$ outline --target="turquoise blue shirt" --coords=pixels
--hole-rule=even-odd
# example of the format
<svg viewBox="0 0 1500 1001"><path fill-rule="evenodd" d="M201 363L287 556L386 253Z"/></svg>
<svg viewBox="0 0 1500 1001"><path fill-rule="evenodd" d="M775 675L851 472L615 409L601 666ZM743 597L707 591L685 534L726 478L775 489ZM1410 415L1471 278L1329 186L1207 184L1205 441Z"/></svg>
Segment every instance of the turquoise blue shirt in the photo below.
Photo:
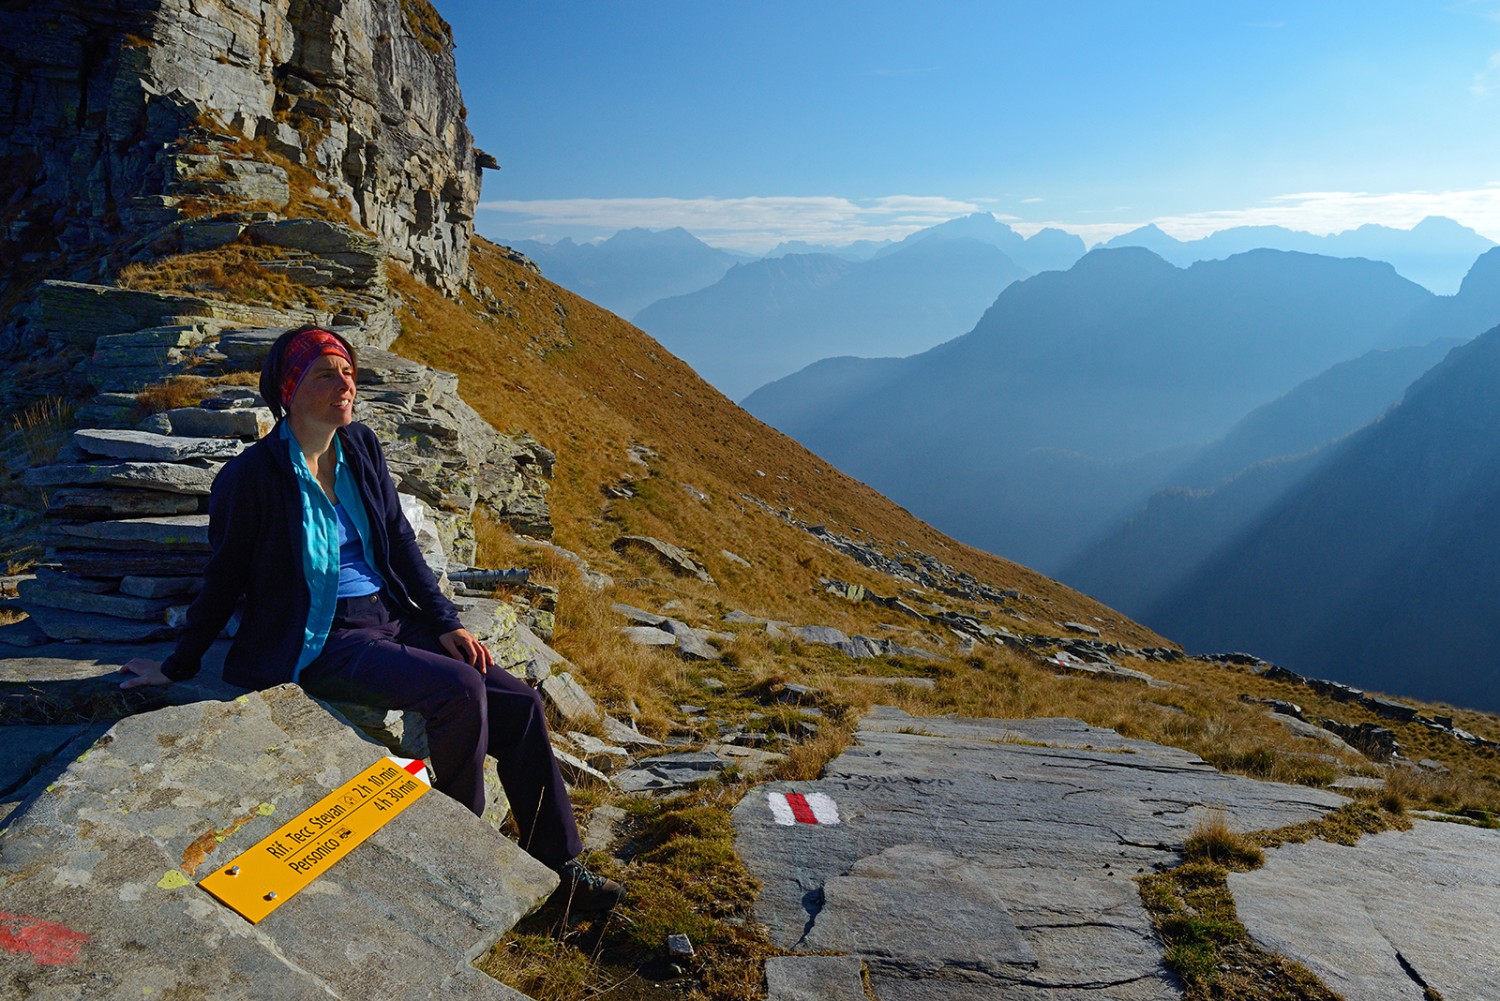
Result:
<svg viewBox="0 0 1500 1001"><path fill-rule="evenodd" d="M366 596L377 593L383 588L383 582L379 574L370 566L364 549L363 538L349 513L349 507L341 502L334 506L338 521L340 556L340 563L337 598Z"/></svg>
<svg viewBox="0 0 1500 1001"><path fill-rule="evenodd" d="M304 629L303 647L293 672L293 682L298 681L301 671L321 653L331 627L338 597L340 566L339 520L333 503L329 501L308 466L288 421L283 421L281 434L288 444L301 498L305 544L302 551L303 568L310 598L309 614ZM335 494L363 542L366 565L372 567L375 562L368 548L370 535L367 510L344 460L341 442L336 434L332 442L335 453Z"/></svg>

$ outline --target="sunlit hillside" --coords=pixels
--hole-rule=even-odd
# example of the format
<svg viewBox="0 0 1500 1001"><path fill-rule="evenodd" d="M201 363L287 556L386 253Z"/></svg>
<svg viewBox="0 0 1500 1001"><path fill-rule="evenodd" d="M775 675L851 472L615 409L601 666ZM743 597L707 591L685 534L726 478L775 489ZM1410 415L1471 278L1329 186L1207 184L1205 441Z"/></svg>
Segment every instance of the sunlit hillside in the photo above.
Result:
<svg viewBox="0 0 1500 1001"><path fill-rule="evenodd" d="M1040 635L1076 641L1098 628L1101 640L1134 650L1171 645L1135 622L1025 567L956 543L736 407L640 330L539 276L502 247L475 241L475 285L455 300L398 276L405 307L397 352L458 374L462 396L501 431L533 433L558 455L550 501L557 544L613 579L603 588L587 586L572 560L488 524L481 533L481 562L524 566L561 590L555 643L602 702L633 714L656 735L710 741L718 724L742 725L765 713L784 683L811 685L823 713L812 737L795 709L773 710L763 725L796 735L780 775L810 779L848 741L860 712L875 703L894 703L917 715L1071 716L1133 736L1185 747L1226 771L1322 787L1348 776L1387 778L1386 787L1339 821L1358 828L1400 823L1403 808L1434 807L1486 819L1500 806L1500 761L1419 723L1388 720L1364 706L1261 675L1249 664L1118 656L1122 666L1152 675L1155 684L1069 673ZM643 809L617 863L640 903L632 924L578 949L559 949L546 927L506 940L487 968L536 997L573 998L612 984L617 995L667 924L693 921L705 954L703 987L711 998L757 997L756 960L767 944L741 929L755 892L728 845L727 812L746 787L732 782L708 785L675 805ZM1390 768L1290 731L1268 714L1264 700L1298 703L1307 717L1390 728L1410 760L1428 760L1431 769ZM659 649L635 648L621 636L613 602L668 613L697 627L733 632L720 663L689 663ZM927 557L1012 597L984 601L911 585L866 567L805 530L817 525L916 567ZM721 619L731 609L803 625L827 625L937 653L942 660L897 656L867 661ZM942 625L828 591L829 580L860 585L935 618L953 612L1030 642L968 645ZM715 583L673 576L654 561L611 548L621 535L651 535L689 550L705 564ZM1422 706L1481 738L1500 739L1500 721L1488 714ZM930 463L963 462L934 441ZM706 707L707 717L683 712L685 702Z"/></svg>

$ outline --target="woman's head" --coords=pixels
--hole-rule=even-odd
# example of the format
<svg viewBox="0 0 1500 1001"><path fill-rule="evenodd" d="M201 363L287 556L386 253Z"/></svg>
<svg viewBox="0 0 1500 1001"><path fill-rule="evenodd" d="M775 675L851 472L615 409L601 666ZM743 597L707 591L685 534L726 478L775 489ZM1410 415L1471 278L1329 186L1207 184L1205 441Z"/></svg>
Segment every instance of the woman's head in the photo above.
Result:
<svg viewBox="0 0 1500 1001"><path fill-rule="evenodd" d="M345 338L324 328L309 324L285 332L274 342L263 365L259 385L261 395L274 415L279 418L289 411L292 399L311 369L327 354L345 359L351 369L357 366L355 349Z"/></svg>

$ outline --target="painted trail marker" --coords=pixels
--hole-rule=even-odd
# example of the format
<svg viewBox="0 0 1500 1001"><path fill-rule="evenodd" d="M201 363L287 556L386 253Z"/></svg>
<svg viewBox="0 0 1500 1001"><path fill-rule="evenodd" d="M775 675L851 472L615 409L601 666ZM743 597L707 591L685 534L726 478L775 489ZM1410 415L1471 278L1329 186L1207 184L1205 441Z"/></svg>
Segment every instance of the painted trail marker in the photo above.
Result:
<svg viewBox="0 0 1500 1001"><path fill-rule="evenodd" d="M797 824L836 825L840 823L837 806L830 796L822 793L791 793L771 792L767 794L769 807L777 823L784 826L793 826Z"/></svg>
<svg viewBox="0 0 1500 1001"><path fill-rule="evenodd" d="M255 924L319 876L430 789L422 761L384 757L336 789L257 844L199 882L200 887Z"/></svg>

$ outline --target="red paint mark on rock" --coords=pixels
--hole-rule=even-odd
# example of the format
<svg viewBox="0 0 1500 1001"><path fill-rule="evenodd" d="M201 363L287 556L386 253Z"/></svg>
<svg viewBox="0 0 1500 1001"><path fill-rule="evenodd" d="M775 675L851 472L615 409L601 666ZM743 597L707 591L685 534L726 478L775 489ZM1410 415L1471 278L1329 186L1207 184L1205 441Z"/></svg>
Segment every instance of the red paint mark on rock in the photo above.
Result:
<svg viewBox="0 0 1500 1001"><path fill-rule="evenodd" d="M802 794L794 793L787 793L786 797L788 804L791 808L795 819L798 823L809 824L815 824L819 821L808 804L806 799Z"/></svg>
<svg viewBox="0 0 1500 1001"><path fill-rule="evenodd" d="M91 940L90 936L75 931L64 925L29 916L0 913L0 948L9 953L28 954L38 965L69 965L76 962L81 945Z"/></svg>

